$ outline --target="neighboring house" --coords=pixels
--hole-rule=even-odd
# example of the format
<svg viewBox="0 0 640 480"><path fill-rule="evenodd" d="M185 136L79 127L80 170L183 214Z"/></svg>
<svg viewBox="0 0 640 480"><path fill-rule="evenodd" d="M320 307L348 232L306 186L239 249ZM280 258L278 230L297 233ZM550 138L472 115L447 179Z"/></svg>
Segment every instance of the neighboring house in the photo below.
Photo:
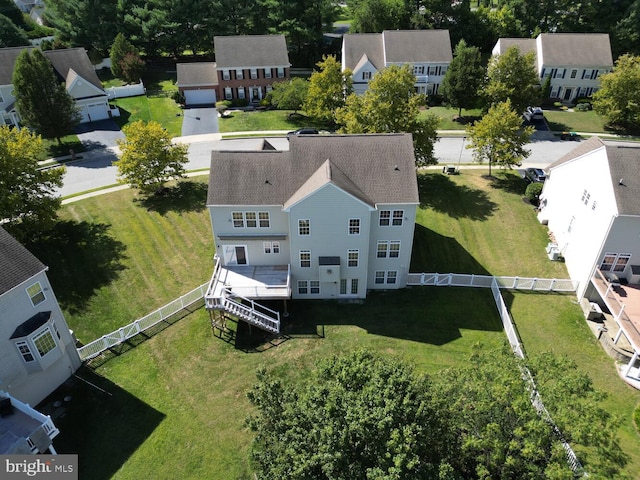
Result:
<svg viewBox="0 0 640 480"><path fill-rule="evenodd" d="M218 100L243 101L250 103L259 103L271 90L273 83L290 79L290 65L285 37L281 35L248 35L244 36L214 36L216 63L208 62L177 64L177 83L180 93L184 96L186 105L213 104Z"/></svg>
<svg viewBox="0 0 640 480"><path fill-rule="evenodd" d="M500 38L491 53L498 55L506 51L510 47L516 44L522 53L534 52L536 56L536 67L542 83L549 76L551 81L550 98L556 98L569 103L577 98L588 97L599 89L599 74L611 72L613 64L609 35L597 33L542 33L535 39L511 38Z"/></svg>
<svg viewBox="0 0 640 480"><path fill-rule="evenodd" d="M343 36L342 53L342 70L350 69L352 73L353 86L355 94L362 94L367 90L369 81L378 72L390 65L411 65L416 78L416 91L427 95L438 94L439 88L443 78L452 60L452 53L449 30L412 30L410 31L385 31L381 33L365 34L347 34Z"/></svg>
<svg viewBox="0 0 640 480"><path fill-rule="evenodd" d="M23 402L36 405L52 392L78 369L81 363L73 339L46 274L47 268L31 253L0 227L0 388Z"/></svg>
<svg viewBox="0 0 640 480"><path fill-rule="evenodd" d="M640 377L640 372L631 368L640 350L640 309L634 307L640 307L640 237L640 177L638 173L638 160L640 156L640 148L605 145L598 137L592 137L548 167L548 176L543 189L538 217L541 223L546 223L556 242L547 249L557 251L564 258L570 278L578 283L577 297L600 305L614 316L636 353L626 374L635 370L635 377ZM625 291L621 296L620 288Z"/></svg>
<svg viewBox="0 0 640 480"><path fill-rule="evenodd" d="M365 298L368 290L401 288L406 286L411 255L416 211L419 202L412 138L410 134L374 135L317 135L295 136L290 139L290 151L276 151L268 143L262 151L213 152L211 166L207 204L210 212L215 243L227 288L252 300L281 298L316 299ZM237 272L249 277L261 269L274 274L259 288L251 289L248 278L240 278L236 283L226 271Z"/></svg>
<svg viewBox="0 0 640 480"><path fill-rule="evenodd" d="M86 52L83 48L66 49L43 51L45 57L49 59L60 81L64 83L69 94L74 98L80 114L82 123L100 120L109 118L109 106L107 96ZM15 63L18 56L23 49L33 47L12 47L0 49L0 124L18 125L20 120L20 113L16 111L12 80Z"/></svg>

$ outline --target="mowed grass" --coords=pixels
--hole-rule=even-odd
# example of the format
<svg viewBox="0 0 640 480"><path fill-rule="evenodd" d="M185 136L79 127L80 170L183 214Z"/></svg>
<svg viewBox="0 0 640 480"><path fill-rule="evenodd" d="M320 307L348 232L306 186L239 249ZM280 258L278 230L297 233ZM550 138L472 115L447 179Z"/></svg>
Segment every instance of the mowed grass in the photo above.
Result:
<svg viewBox="0 0 640 480"><path fill-rule="evenodd" d="M505 338L488 289L414 287L391 293L372 293L362 305L325 301L289 302L290 317L283 321L283 339L269 342L254 329L251 336L245 324L229 322L230 332L220 338L212 333L207 312L202 309L168 326L148 339L139 337L80 375L107 391L109 395L81 383L74 388L68 414L57 422L63 432L55 444L61 453L79 452L81 479L138 479L143 471L145 478L174 479L253 479L247 454L252 436L243 422L252 409L246 397L259 366L265 366L287 381L298 381L306 377L317 360L363 347L406 360L420 372L435 373L444 368L468 363L471 347L480 342L487 350L501 345ZM205 190L197 190L142 205L130 190L102 196L65 207L65 217L99 226L80 237L85 241L73 243L78 271L86 270L85 276L51 279L58 298L60 285L73 284L76 290L93 278L110 257L117 260L110 277L100 277L101 284L86 293L85 308L67 317L76 332L81 325L96 337L108 324L122 325L160 305L195 286L210 277L212 248L209 220L203 209ZM563 264L546 259L547 230L536 221L532 206L522 201L524 183L515 172L494 171L494 179L481 170L463 170L459 177L430 172L419 176L422 205L418 212L412 271L429 271L567 278ZM625 471L634 478L639 470L640 439L633 430L630 413L640 397L617 377L611 360L602 351L586 325L573 295L503 292L529 354L538 354L552 349L570 356L590 375L597 386L611 394L605 404L622 417L621 444L631 461ZM113 252L86 262L81 254L84 243L94 251ZM50 268L50 274L64 266Z"/></svg>
<svg viewBox="0 0 640 480"><path fill-rule="evenodd" d="M38 256L50 267L49 275L68 323L82 342L86 343L129 323L158 308L207 281L212 273L213 244L209 217L205 207L207 175L186 180L170 189L166 196L149 201L138 195L135 190L125 190L95 197L64 206L60 213L64 222L59 225L50 241L37 247Z"/></svg>
<svg viewBox="0 0 640 480"><path fill-rule="evenodd" d="M289 131L308 126L324 129L327 126L309 118L301 112L293 114L293 111L287 110L260 110L247 112L233 111L232 116L219 119L219 128L221 133L274 130L285 130Z"/></svg>
<svg viewBox="0 0 640 480"><path fill-rule="evenodd" d="M439 117L440 121L437 128L440 130L459 130L464 131L468 125L481 118L482 114L481 109L463 109L459 118L458 115L458 110L459 109L441 106L437 106L433 107L430 107L420 112L420 116L434 115Z"/></svg>
<svg viewBox="0 0 640 480"><path fill-rule="evenodd" d="M605 119L592 110L583 112L577 111L572 112L559 110L545 110L544 114L551 130L554 131L574 131L592 133L614 133L605 129Z"/></svg>
<svg viewBox="0 0 640 480"><path fill-rule="evenodd" d="M120 109L120 117L115 117L114 120L122 129L126 124L141 120L146 122L155 121L161 124L169 133L173 137L181 136L182 124L183 117L181 108L175 101L168 97L160 96L156 97L142 96L123 98L112 100L111 103Z"/></svg>

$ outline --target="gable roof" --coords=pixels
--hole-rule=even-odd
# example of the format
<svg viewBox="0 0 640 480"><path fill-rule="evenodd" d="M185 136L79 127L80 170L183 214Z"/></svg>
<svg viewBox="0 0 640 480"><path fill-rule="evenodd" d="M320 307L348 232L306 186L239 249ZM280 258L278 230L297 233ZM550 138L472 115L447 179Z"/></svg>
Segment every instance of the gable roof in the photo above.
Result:
<svg viewBox="0 0 640 480"><path fill-rule="evenodd" d="M387 30L382 33L386 63L420 63L424 62L441 63L449 63L452 59L452 52L450 38L448 30Z"/></svg>
<svg viewBox="0 0 640 480"><path fill-rule="evenodd" d="M51 50L43 51L44 55L48 58L61 81L67 81L69 70L72 69L81 77L103 91L102 85L92 65L84 48L72 48L70 49ZM16 59L23 49L32 49L35 47L13 47L0 49L0 85L11 85Z"/></svg>
<svg viewBox="0 0 640 480"><path fill-rule="evenodd" d="M284 210L287 210L295 204L307 197L325 185L332 184L338 187L371 207L375 207L374 203L364 194L360 188L356 185L330 160L326 160L309 178L284 204Z"/></svg>
<svg viewBox="0 0 640 480"><path fill-rule="evenodd" d="M0 295L3 294L37 274L47 269L41 262L5 230L0 226Z"/></svg>
<svg viewBox="0 0 640 480"><path fill-rule="evenodd" d="M449 63L452 59L452 53L449 32L448 30L386 30L381 33L367 34L346 34L343 38L343 65L352 71L363 62L364 55L379 71L389 63L403 64L408 63Z"/></svg>
<svg viewBox="0 0 640 480"><path fill-rule="evenodd" d="M377 33L369 34L345 34L343 37L343 59L342 61L345 68L354 71L361 62L363 57L367 58L378 71L384 68L384 57L382 35Z"/></svg>
<svg viewBox="0 0 640 480"><path fill-rule="evenodd" d="M413 142L410 134L365 134L359 135L311 135L290 137L290 151L238 151L212 152L212 156L207 205L284 205L304 196L329 180L354 196L369 204L390 203L419 203L418 195ZM328 159L331 163L322 170Z"/></svg>
<svg viewBox="0 0 640 480"><path fill-rule="evenodd" d="M538 50L542 58L538 59L539 65L560 66L613 66L613 62L609 34L603 33L544 33L537 36Z"/></svg>
<svg viewBox="0 0 640 480"><path fill-rule="evenodd" d="M640 176L638 172L640 168L640 147L634 146L616 146L606 145L599 137L595 136L582 143L549 166L549 170L560 167L578 158L600 149L604 148L606 152L606 158L609 166L610 176L609 180L613 188L618 212L619 215L640 215Z"/></svg>
<svg viewBox="0 0 640 480"><path fill-rule="evenodd" d="M536 53L536 40L532 38L500 38L496 44L493 50L493 54L501 54L505 52L512 46L517 46L521 54L532 52Z"/></svg>
<svg viewBox="0 0 640 480"><path fill-rule="evenodd" d="M282 35L243 35L239 36L214 36L214 45L217 67L222 68L256 67L271 66L282 66L289 67L290 65L285 37Z"/></svg>
<svg viewBox="0 0 640 480"><path fill-rule="evenodd" d="M176 65L177 73L177 85L180 86L205 85L217 85L218 83L217 71L215 62L195 62L193 63L179 63Z"/></svg>

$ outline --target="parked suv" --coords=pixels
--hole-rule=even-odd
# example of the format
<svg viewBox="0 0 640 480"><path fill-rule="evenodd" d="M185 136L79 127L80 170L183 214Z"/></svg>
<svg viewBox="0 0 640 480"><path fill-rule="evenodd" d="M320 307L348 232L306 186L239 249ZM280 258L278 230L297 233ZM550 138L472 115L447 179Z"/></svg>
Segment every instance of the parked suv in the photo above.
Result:
<svg viewBox="0 0 640 480"><path fill-rule="evenodd" d="M287 138L294 136L302 135L319 134L319 132L316 128L310 127L304 127L287 133Z"/></svg>
<svg viewBox="0 0 640 480"><path fill-rule="evenodd" d="M544 117L543 111L541 107L528 107L524 114L525 119L530 122L536 122L541 121L545 118Z"/></svg>
<svg viewBox="0 0 640 480"><path fill-rule="evenodd" d="M525 171L525 179L531 182L543 182L546 180L546 176L545 172L541 169L537 168L527 168Z"/></svg>

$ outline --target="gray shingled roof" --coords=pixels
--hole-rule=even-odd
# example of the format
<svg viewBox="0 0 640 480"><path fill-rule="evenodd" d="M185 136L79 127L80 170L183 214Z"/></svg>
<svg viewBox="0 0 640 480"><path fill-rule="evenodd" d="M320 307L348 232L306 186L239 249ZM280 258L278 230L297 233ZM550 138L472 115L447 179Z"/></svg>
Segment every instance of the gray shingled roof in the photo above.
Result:
<svg viewBox="0 0 640 480"><path fill-rule="evenodd" d="M512 46L516 45L519 49L521 54L532 52L536 53L537 48L536 45L536 40L531 38L500 38L498 42L500 49L501 54L505 52Z"/></svg>
<svg viewBox="0 0 640 480"><path fill-rule="evenodd" d="M315 174L328 159L331 163L333 182L355 195L374 203L419 203L412 138L410 134L376 134L372 135L317 135L295 136L290 138L290 151L246 151L212 152L212 156L207 205L284 205Z"/></svg>
<svg viewBox="0 0 640 480"><path fill-rule="evenodd" d="M606 149L611 175L611 179L618 209L618 214L623 215L640 215L640 174L640 147L612 146L607 145Z"/></svg>
<svg viewBox="0 0 640 480"><path fill-rule="evenodd" d="M542 61L545 66L613 66L613 62L609 34L587 33L544 33L540 35L540 39L542 50Z"/></svg>
<svg viewBox="0 0 640 480"><path fill-rule="evenodd" d="M61 81L66 81L70 69L72 69L80 76L101 90L103 88L93 66L90 61L84 48L72 48L70 49L65 49L44 51L45 56L50 60ZM12 83L12 77L16 59L22 50L33 47L0 48L0 85L8 85Z"/></svg>
<svg viewBox="0 0 640 480"><path fill-rule="evenodd" d="M0 296L30 278L46 269L46 268L38 259L1 227L0 228Z"/></svg>
<svg viewBox="0 0 640 480"><path fill-rule="evenodd" d="M284 35L247 35L245 36L214 36L214 47L217 65L218 69L225 68L283 66L287 67L290 66L286 41Z"/></svg>
<svg viewBox="0 0 640 480"><path fill-rule="evenodd" d="M346 68L353 71L365 54L369 61L374 65L377 70L382 70L384 67L384 56L382 38L382 34L375 33L371 34L345 34L343 37L343 61Z"/></svg>
<svg viewBox="0 0 640 480"><path fill-rule="evenodd" d="M611 180L615 196L618 214L623 215L640 215L640 174L640 147L632 146L615 146L605 145L599 137L594 136L579 145L552 164L548 168L553 169L600 148L605 148L611 176Z"/></svg>
<svg viewBox="0 0 640 480"><path fill-rule="evenodd" d="M451 62L452 58L452 52L450 38L448 30L411 30L401 31L391 30L383 32L383 42L385 54L385 59L387 63L418 63L422 62L445 63Z"/></svg>
<svg viewBox="0 0 640 480"><path fill-rule="evenodd" d="M177 85L182 87L186 86L205 85L218 85L217 71L215 62L195 62L193 63L179 63L176 65L177 73Z"/></svg>

